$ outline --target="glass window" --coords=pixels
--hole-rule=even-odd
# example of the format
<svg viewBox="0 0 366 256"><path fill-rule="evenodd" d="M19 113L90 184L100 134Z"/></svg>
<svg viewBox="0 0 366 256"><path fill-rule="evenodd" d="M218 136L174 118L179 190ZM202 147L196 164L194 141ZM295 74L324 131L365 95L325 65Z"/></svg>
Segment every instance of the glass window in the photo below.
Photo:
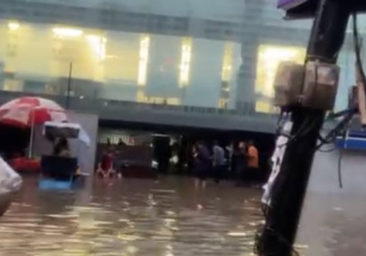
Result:
<svg viewBox="0 0 366 256"><path fill-rule="evenodd" d="M190 70L192 54L192 39L190 38L184 38L182 42L181 55L181 60L179 70L180 70L179 77L179 84L181 88L184 87L188 86L190 78Z"/></svg>
<svg viewBox="0 0 366 256"><path fill-rule="evenodd" d="M270 45L260 45L259 47L257 61L257 69L255 89L256 94L259 101L256 104L256 111L261 112L272 112L272 107L270 107L274 94L274 89L273 85L278 66L280 62L285 61L294 61L298 63L303 63L305 58L306 50L305 48L295 47L280 46Z"/></svg>
<svg viewBox="0 0 366 256"><path fill-rule="evenodd" d="M225 45L223 57L222 69L221 74L221 97L219 101L219 108L225 108L225 110L228 106L228 102L230 95L231 85L233 74L233 53L234 47L233 43L229 42L228 41Z"/></svg>
<svg viewBox="0 0 366 256"><path fill-rule="evenodd" d="M70 63L72 63L72 75L73 79L85 79L89 80L102 81L104 80L103 67L103 61L105 60L106 50L105 51L107 39L100 33L91 33L79 28L75 28L59 26L52 27L54 49L56 66L56 76L60 76L63 77L68 76Z"/></svg>
<svg viewBox="0 0 366 256"><path fill-rule="evenodd" d="M148 35L142 35L140 39L139 56L138 70L137 85L140 86L146 86L147 81L148 67L150 48L150 36Z"/></svg>
<svg viewBox="0 0 366 256"><path fill-rule="evenodd" d="M104 71L106 80L113 81L121 84L136 84L138 77L139 58L140 38L140 34L117 32L108 32L106 36L107 40L106 59L104 63Z"/></svg>

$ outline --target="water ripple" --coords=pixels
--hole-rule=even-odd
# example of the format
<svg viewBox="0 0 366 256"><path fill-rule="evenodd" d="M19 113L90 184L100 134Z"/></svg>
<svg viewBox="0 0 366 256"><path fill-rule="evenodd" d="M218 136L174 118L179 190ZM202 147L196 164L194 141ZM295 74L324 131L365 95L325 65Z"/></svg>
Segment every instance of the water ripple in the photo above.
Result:
<svg viewBox="0 0 366 256"><path fill-rule="evenodd" d="M163 256L214 255L236 256L251 255L255 230L262 221L259 209L259 190L235 188L230 184L216 186L212 184L204 190L195 191L191 179L164 178L159 182L140 180L125 180L107 184L98 180L89 188L72 192L39 191L34 178L29 177L24 180L24 188L5 216L0 219L0 256L108 256L159 255Z"/></svg>

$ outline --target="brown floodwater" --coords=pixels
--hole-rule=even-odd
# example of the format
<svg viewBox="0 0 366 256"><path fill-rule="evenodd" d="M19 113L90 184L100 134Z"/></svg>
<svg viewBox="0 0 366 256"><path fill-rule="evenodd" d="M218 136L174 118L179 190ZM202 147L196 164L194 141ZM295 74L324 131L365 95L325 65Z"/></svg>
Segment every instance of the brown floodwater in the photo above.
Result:
<svg viewBox="0 0 366 256"><path fill-rule="evenodd" d="M158 181L140 180L118 180L112 181L97 180L81 189L70 191L44 191L37 189L37 178L27 177L24 181L23 188L8 211L0 220L0 256L111 256L154 255L169 256L214 255L237 256L251 255L255 231L262 221L259 206L261 190L249 188L236 188L230 183L218 185L210 184L205 189L195 190L191 179L168 177L162 178Z"/></svg>

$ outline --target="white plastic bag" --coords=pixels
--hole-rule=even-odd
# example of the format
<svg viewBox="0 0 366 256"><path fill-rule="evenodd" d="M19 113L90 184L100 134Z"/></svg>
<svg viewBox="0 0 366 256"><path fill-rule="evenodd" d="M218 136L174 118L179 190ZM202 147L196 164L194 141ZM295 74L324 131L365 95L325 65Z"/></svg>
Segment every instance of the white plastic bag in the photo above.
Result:
<svg viewBox="0 0 366 256"><path fill-rule="evenodd" d="M20 175L13 170L0 156L0 196L8 194L17 192L21 187L22 183L22 179Z"/></svg>

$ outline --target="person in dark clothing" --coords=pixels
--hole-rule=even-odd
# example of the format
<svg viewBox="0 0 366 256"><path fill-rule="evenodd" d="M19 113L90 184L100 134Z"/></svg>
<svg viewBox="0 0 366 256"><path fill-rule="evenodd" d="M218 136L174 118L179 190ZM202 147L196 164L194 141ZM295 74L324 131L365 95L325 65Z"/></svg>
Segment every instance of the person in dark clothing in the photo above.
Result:
<svg viewBox="0 0 366 256"><path fill-rule="evenodd" d="M121 137L118 142L118 146L126 146L126 144L122 139Z"/></svg>
<svg viewBox="0 0 366 256"><path fill-rule="evenodd" d="M225 148L227 163L227 178L230 179L235 179L235 159L234 154L235 150L234 143L232 142Z"/></svg>
<svg viewBox="0 0 366 256"><path fill-rule="evenodd" d="M245 142L240 142L238 146L238 149L234 152L235 162L235 166L236 184L238 185L242 185L245 179L245 174L247 167L247 147Z"/></svg>
<svg viewBox="0 0 366 256"><path fill-rule="evenodd" d="M70 151L68 142L66 138L59 138L61 139L57 140L54 146L53 153L53 155L63 157L69 157L70 155Z"/></svg>
<svg viewBox="0 0 366 256"><path fill-rule="evenodd" d="M210 154L208 149L204 143L200 142L193 148L194 164L195 188L199 188L200 187L205 188L206 186L206 180L208 176L210 168L211 168L211 163Z"/></svg>
<svg viewBox="0 0 366 256"><path fill-rule="evenodd" d="M225 152L223 148L221 147L217 141L214 142L213 153L213 162L214 176L214 180L217 184L221 182L221 181L224 177L226 160L225 156Z"/></svg>

